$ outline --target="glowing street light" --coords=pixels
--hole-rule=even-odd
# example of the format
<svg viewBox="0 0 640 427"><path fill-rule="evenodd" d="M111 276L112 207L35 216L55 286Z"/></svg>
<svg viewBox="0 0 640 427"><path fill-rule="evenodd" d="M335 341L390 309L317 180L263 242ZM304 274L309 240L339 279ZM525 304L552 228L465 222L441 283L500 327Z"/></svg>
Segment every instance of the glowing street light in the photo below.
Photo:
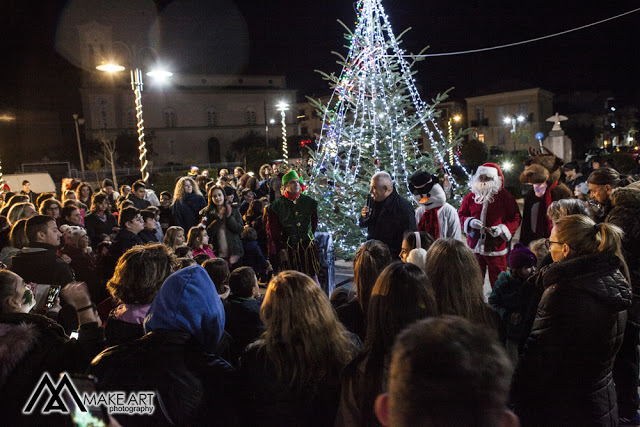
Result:
<svg viewBox="0 0 640 427"><path fill-rule="evenodd" d="M147 169L148 161L146 157L147 151L144 139L144 125L141 92L142 94L143 86L142 72L138 66L137 56L147 49L156 52L150 47L146 47L136 50L134 46L132 51L126 44L116 41L115 43L124 47L127 51L129 55L130 63L134 69L130 70L131 87L134 94L134 99L136 111L138 139L139 143L139 150L140 170L143 182L147 182L149 177ZM96 67L98 70L112 73L125 70L124 66L113 63L106 63ZM146 75L162 81L173 75L173 73L163 70L151 70Z"/></svg>
<svg viewBox="0 0 640 427"><path fill-rule="evenodd" d="M285 113L289 108L289 104L284 101L280 101L276 106L276 110L280 112L281 116L282 133L283 145L283 158L285 163L288 163L288 152L286 136L286 123L285 119L286 119Z"/></svg>

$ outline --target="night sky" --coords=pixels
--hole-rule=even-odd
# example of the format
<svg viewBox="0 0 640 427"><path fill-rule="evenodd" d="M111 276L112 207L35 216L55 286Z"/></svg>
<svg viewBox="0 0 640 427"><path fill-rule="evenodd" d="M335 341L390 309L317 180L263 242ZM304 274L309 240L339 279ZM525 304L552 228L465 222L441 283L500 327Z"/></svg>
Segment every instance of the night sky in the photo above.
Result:
<svg viewBox="0 0 640 427"><path fill-rule="evenodd" d="M539 86L557 93L579 90L613 90L622 102L638 104L640 67L638 49L640 12L616 20L570 34L522 46L475 54L427 59L419 64L417 80L426 99L453 86L452 98L458 99L492 91ZM408 26L413 28L404 38L405 50L416 53L426 45L431 46L427 54L480 48L514 42L565 30L606 18L640 7L637 0L602 2L587 6L585 2L572 0L515 2L459 0L455 2L431 2L423 0L387 0L383 3L397 35ZM335 20L340 19L353 29L355 16L354 2L342 0L320 0L313 2L285 0L236 0L237 9L246 22L247 58L238 70L254 74L267 73L286 74L289 88L297 89L301 95L323 95L329 87L313 69L339 73L332 50L346 53L343 29ZM0 48L5 60L0 75L1 86L0 108L19 106L50 108L75 108L79 103L78 87L80 71L54 50L56 30L67 1L5 0L1 29L3 38ZM159 52L175 52L177 45L184 57L173 59L178 72L205 71L208 63L215 72L232 60L229 53L217 54L215 40L196 40L199 34L208 34L200 25L220 25L207 13L215 13L210 5L225 2L184 0L194 12L203 4L202 14L193 21L185 40L193 40L196 52L188 52L188 41L179 46L162 37L157 45ZM169 22L166 15L180 8L181 1L156 0L156 5L162 22ZM182 17L182 24L192 22Z"/></svg>

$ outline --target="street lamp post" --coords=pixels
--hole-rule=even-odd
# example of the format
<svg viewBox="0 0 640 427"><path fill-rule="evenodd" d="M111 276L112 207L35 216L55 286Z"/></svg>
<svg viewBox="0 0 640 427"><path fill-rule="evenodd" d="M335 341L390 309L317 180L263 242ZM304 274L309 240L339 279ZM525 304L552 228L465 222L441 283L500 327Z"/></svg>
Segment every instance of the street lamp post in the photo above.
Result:
<svg viewBox="0 0 640 427"><path fill-rule="evenodd" d="M134 101L136 110L137 128L139 147L138 145L139 152L140 170L143 182L147 182L149 177L147 169L148 161L146 157L147 151L145 141L142 101L142 95L143 86L142 71L138 66L137 56L141 54L145 50L156 51L150 47L144 47L138 50L129 48L126 44L116 41L115 43L124 47L128 51L130 62L133 68L130 71L131 87L134 94ZM99 71L114 72L123 71L126 67L116 64L110 63L100 65L96 67ZM167 71L154 70L147 73L147 76L155 77L161 79L169 77L173 74Z"/></svg>
<svg viewBox="0 0 640 427"><path fill-rule="evenodd" d="M84 123L84 118L79 118L79 114L73 114L73 118L75 123L75 127L78 147L81 170L83 180L84 179L85 169L81 144L81 142L79 130L79 125L83 125Z"/></svg>
<svg viewBox="0 0 640 427"><path fill-rule="evenodd" d="M503 122L508 125L512 125L512 130L511 128L510 132L512 135L512 137L514 145L514 151L518 150L517 149L517 138L516 127L517 123L522 123L525 121L525 117L521 115L516 116L512 115L513 116L508 116L504 117Z"/></svg>
<svg viewBox="0 0 640 427"><path fill-rule="evenodd" d="M285 113L289 108L289 104L284 101L280 101L276 106L276 110L280 112L281 116L282 134L283 143L282 147L283 153L283 158L285 163L288 163L288 151L286 135L286 117Z"/></svg>

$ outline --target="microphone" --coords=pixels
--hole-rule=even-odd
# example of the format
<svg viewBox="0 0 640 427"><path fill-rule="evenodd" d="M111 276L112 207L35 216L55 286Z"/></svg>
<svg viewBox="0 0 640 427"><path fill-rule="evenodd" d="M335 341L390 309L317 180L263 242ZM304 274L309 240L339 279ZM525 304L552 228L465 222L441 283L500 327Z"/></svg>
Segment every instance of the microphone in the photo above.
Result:
<svg viewBox="0 0 640 427"><path fill-rule="evenodd" d="M369 193L366 198L366 207L368 208L368 212L367 213L366 218L370 217L370 216L372 212L373 198L371 194Z"/></svg>

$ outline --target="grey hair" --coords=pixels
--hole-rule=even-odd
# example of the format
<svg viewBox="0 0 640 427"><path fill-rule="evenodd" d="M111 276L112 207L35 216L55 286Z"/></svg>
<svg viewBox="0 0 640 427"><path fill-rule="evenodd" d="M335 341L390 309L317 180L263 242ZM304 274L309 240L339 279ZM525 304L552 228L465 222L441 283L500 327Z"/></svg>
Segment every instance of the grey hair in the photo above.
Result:
<svg viewBox="0 0 640 427"><path fill-rule="evenodd" d="M589 210L586 202L578 199L561 199L551 203L547 209L547 215L551 220L555 224L559 219L568 215L580 214L581 215L589 216Z"/></svg>
<svg viewBox="0 0 640 427"><path fill-rule="evenodd" d="M389 188L393 188L393 181L389 173L388 173L384 171L379 171L372 176L372 181L380 181L384 182L389 185Z"/></svg>

